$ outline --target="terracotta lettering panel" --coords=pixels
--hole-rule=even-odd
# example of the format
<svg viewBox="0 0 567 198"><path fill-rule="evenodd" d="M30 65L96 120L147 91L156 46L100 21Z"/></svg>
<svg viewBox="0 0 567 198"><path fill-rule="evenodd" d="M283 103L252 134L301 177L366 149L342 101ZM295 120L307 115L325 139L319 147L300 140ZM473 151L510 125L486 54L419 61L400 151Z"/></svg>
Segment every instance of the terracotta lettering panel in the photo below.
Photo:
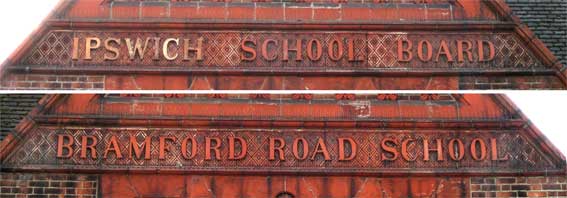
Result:
<svg viewBox="0 0 567 198"><path fill-rule="evenodd" d="M71 167L77 170L129 170L197 172L309 173L364 174L425 173L432 171L438 173L467 172L513 172L547 170L556 169L545 155L533 147L531 143L514 131L451 131L444 130L426 131L391 130L311 130L239 129L68 129L43 127L38 129L6 160L5 167L63 169Z"/></svg>
<svg viewBox="0 0 567 198"><path fill-rule="evenodd" d="M25 65L72 67L87 67L88 69L123 68L133 72L142 71L180 70L185 71L234 71L249 72L253 71L288 72L329 72L333 71L348 72L364 71L369 72L379 72L398 71L402 69L411 69L417 71L453 71L503 70L526 70L544 67L529 49L513 34L508 33L452 32L317 32L271 32L249 31L243 32L217 31L166 32L114 31L50 31L18 64Z"/></svg>

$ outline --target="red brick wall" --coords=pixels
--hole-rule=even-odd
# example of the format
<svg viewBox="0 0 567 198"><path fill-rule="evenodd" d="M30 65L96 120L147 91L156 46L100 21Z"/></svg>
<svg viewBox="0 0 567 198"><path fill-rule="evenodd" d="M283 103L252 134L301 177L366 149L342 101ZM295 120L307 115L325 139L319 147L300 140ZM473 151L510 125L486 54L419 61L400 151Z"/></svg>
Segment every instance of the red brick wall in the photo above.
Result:
<svg viewBox="0 0 567 198"><path fill-rule="evenodd" d="M281 198L286 194L292 197L305 198L319 197L324 198L348 198L352 197L363 198L402 197L465 197L468 178L456 177L409 177L387 178L374 177L320 176L235 176L183 175L169 175L163 174L157 175L151 174L141 175L131 174L127 175L123 174L117 175L108 174L101 176L101 197L200 197L216 197L223 198L244 197Z"/></svg>
<svg viewBox="0 0 567 198"><path fill-rule="evenodd" d="M483 90L490 89L522 89L520 90L529 89L564 89L564 84L558 77L554 76L496 76L486 77L472 76L470 77L462 77L459 82L459 89L462 90L479 89Z"/></svg>
<svg viewBox="0 0 567 198"><path fill-rule="evenodd" d="M255 188L250 193L275 195L281 191L286 191L296 195L301 195L303 191L310 194L316 192L316 194L339 195L347 196L357 192L361 195L380 196L379 191L397 194L411 192L416 195L433 194L457 197L465 196L464 192L468 193L467 197L551 197L556 196L563 197L567 196L567 176L509 177L477 177L467 178L453 177L442 179L443 190L429 185L437 183L434 178L405 178L335 177L298 177L294 176L286 177L237 176L173 175L132 175L129 181L128 175L106 175L102 185L98 175L85 175L29 173L1 173L0 178L0 197L59 197L63 195L67 197L82 197L87 198L102 197L101 191L107 196L116 195L126 196L131 194L132 189L136 189L143 194L155 194L157 188L160 194L211 195L226 195L231 192L246 192L246 185L237 185L232 183L245 182L242 184L254 184ZM207 185L214 185L215 190L199 193L202 187L212 188ZM301 189L300 182L305 182L311 190ZM288 190L278 189L282 186L289 186ZM357 190L350 193L348 189L353 187ZM163 184L163 179L170 181ZM146 188L151 185L155 188ZM326 188L329 192L323 192ZM328 188L335 185L338 187ZM131 188L123 188L127 186Z"/></svg>
<svg viewBox="0 0 567 198"><path fill-rule="evenodd" d="M285 5L279 1L266 1L275 3L255 3L249 0L237 1L227 4L220 2L209 1L191 2L144 2L140 0L127 2L115 1L111 4L106 4L89 0L75 2L65 17L73 19L78 18L92 18L117 20L126 19L177 19L235 20L258 21L303 21L307 22L320 21L343 21L396 20L460 20L464 18L481 19L495 19L494 14L482 12L473 8L478 7L486 8L486 6L475 1L468 1L464 9L451 4L440 6L426 6L426 4L418 4L408 3L404 6L387 7L391 4L380 5L367 0L365 4L358 1L347 3L332 3L337 1L326 0L312 1L303 1L315 3L296 3L288 1ZM448 2L445 0L440 0L435 2Z"/></svg>
<svg viewBox="0 0 567 198"><path fill-rule="evenodd" d="M4 198L17 197L69 197L92 198L97 197L98 189L98 176L94 175L82 175L60 174L50 174L14 173L10 173L2 172L0 175L0 197Z"/></svg>
<svg viewBox="0 0 567 198"><path fill-rule="evenodd" d="M470 187L471 197L550 197L554 196L567 197L567 176L553 176L545 177L540 177L481 177L471 178Z"/></svg>
<svg viewBox="0 0 567 198"><path fill-rule="evenodd" d="M68 75L38 74L11 74L2 79L2 81L0 85L0 89L25 89L44 90L48 89L55 90L79 90L83 89L94 90L104 89L104 76L80 75Z"/></svg>

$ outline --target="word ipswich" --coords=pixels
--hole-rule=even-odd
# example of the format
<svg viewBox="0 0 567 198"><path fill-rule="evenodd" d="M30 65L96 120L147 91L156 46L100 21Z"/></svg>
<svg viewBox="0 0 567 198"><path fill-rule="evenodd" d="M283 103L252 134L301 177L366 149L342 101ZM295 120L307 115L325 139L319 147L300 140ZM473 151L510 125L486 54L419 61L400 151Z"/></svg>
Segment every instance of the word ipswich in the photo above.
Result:
<svg viewBox="0 0 567 198"><path fill-rule="evenodd" d="M239 42L227 44L211 51L218 53L206 57L204 51L210 48L210 44L219 41L207 40L203 37L188 38L172 37L165 38L157 37L145 37L127 38L111 37L103 38L95 37L73 37L72 60L93 61L93 59L106 61L127 60L133 61L138 60L149 60L158 61L162 60L173 61L177 60L201 62L208 58L213 59L225 55L233 48L237 49L239 54L239 61L246 62L264 61L271 62L301 62L305 61L316 62L326 60L337 62L344 61L354 63L367 61L368 52L372 47L367 41L355 42L356 38L351 38L344 36L338 36L331 39L311 38L253 38L238 38ZM409 39L400 37L390 44L389 51L381 51L381 53L393 54L399 63L406 63L416 61L424 62L462 63L467 62L471 63L488 62L494 60L496 49L492 41L474 38L432 40L424 39ZM94 51L100 57L94 58Z"/></svg>

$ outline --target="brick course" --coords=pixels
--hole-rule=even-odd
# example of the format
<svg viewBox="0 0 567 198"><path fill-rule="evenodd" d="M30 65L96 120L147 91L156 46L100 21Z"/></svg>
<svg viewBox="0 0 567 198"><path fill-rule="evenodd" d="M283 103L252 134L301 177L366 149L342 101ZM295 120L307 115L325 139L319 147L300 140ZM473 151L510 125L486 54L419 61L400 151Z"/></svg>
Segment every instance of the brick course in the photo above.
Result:
<svg viewBox="0 0 567 198"><path fill-rule="evenodd" d="M3 172L0 176L0 197L6 198L15 197L68 197L93 198L97 197L98 192L99 180L97 175L82 175L60 174L45 174L23 173L11 173Z"/></svg>
<svg viewBox="0 0 567 198"><path fill-rule="evenodd" d="M0 85L0 89L18 89L23 90L27 89L36 90L100 90L104 89L104 82L105 78L104 76L82 75L64 75L42 74L13 74L6 76L2 81Z"/></svg>
<svg viewBox="0 0 567 198"><path fill-rule="evenodd" d="M538 177L472 177L470 183L470 196L473 197L547 197L558 196L563 197L567 196L567 176L540 176Z"/></svg>
<svg viewBox="0 0 567 198"><path fill-rule="evenodd" d="M213 1L141 1L108 1L94 5L81 1L66 14L59 17L76 19L87 18L96 18L108 20L133 20L156 19L169 20L184 19L199 20L203 19L210 20L235 20L258 21L285 21L289 22L300 21L304 22L325 21L346 22L356 20L366 21L379 20L414 20L418 21L427 20L440 20L449 21L456 20L455 16L460 16L465 14L463 10L453 4L449 4L444 0L432 2L418 3L411 1L400 1L395 4L388 2L364 1L350 1L346 3L325 0L315 1L265 1L232 1L228 3ZM477 20L495 19L494 16L475 16L470 18ZM85 6L90 9L84 13ZM405 5L401 6L395 5L400 3ZM400 18L401 13L404 17Z"/></svg>
<svg viewBox="0 0 567 198"><path fill-rule="evenodd" d="M472 89L482 90L489 89L495 90L504 89L519 89L524 90L529 89L533 90L544 89L563 89L564 86L562 82L558 77L546 76L493 76L486 77L470 76L460 77L459 84L459 89L463 90Z"/></svg>

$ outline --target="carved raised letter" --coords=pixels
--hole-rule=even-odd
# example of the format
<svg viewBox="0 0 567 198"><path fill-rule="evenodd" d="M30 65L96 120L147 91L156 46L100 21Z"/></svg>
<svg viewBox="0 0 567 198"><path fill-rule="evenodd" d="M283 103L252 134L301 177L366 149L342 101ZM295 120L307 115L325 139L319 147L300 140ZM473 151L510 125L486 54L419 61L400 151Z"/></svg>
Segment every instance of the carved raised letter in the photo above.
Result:
<svg viewBox="0 0 567 198"><path fill-rule="evenodd" d="M398 61L401 62L410 62L413 56L412 51L411 53L412 47L412 42L408 40L404 40L400 39L399 41L398 39ZM404 45L407 45L407 48L404 48ZM406 56L407 54L407 58L405 58Z"/></svg>
<svg viewBox="0 0 567 198"><path fill-rule="evenodd" d="M247 152L247 145L246 141L242 138L238 137L229 137L229 155L228 159L233 160L237 160L242 159L246 156ZM236 142L240 142L241 147L241 151L239 155L237 156L235 156L235 148Z"/></svg>
<svg viewBox="0 0 567 198"><path fill-rule="evenodd" d="M484 160L486 156L486 146L485 141L479 138L476 138L472 140L471 145L471 154L474 160ZM478 156L477 147L478 145L480 148L480 156Z"/></svg>
<svg viewBox="0 0 567 198"><path fill-rule="evenodd" d="M160 49L164 49L157 46L161 46L160 45L161 38L159 37L153 37L154 43L154 53L153 60L155 61L159 61L160 59Z"/></svg>
<svg viewBox="0 0 567 198"><path fill-rule="evenodd" d="M65 134L60 134L58 135L57 152L57 157L60 158L69 158L73 155L74 151L73 150L74 140L72 136ZM68 151L66 154L62 154L64 149ZM65 141L66 139L68 143L66 144L65 145Z"/></svg>
<svg viewBox="0 0 567 198"><path fill-rule="evenodd" d="M262 56L265 60L270 61L275 60L277 58L278 54L276 53L272 54L274 55L270 57L268 54L269 49L268 48L269 44L272 43L275 45L277 45L277 41L272 39L267 39L263 42L262 47ZM273 51L275 51L274 49Z"/></svg>
<svg viewBox="0 0 567 198"><path fill-rule="evenodd" d="M150 38L146 38L145 43L142 39L138 38L137 38L135 43L134 44L130 38L125 38L125 40L127 47L129 55L130 60L134 60L136 57L136 55L137 53L141 60L142 58L143 60ZM142 48L142 43L144 43L143 46Z"/></svg>
<svg viewBox="0 0 567 198"><path fill-rule="evenodd" d="M497 143L495 138L491 138L490 140L491 144L491 160L496 161L504 161L508 160L508 155L506 155L503 157L498 157L498 148Z"/></svg>
<svg viewBox="0 0 567 198"><path fill-rule="evenodd" d="M309 147L307 140L303 138L296 138L293 143L293 154L295 158L299 160L303 160L307 159L308 155ZM303 148L301 157L299 154L299 143L301 142Z"/></svg>
<svg viewBox="0 0 567 198"><path fill-rule="evenodd" d="M398 151L395 149L396 148L387 144L393 144L395 147L398 143L397 140L390 138L384 138L381 143L381 148L386 152L391 154L392 156L393 157L389 157L384 153L381 154L382 160L389 161L393 161L397 159L399 155Z"/></svg>
<svg viewBox="0 0 567 198"><path fill-rule="evenodd" d="M349 39L348 42L348 59L350 62L354 62L365 61L362 59L358 59L358 57L355 57L355 52L354 39Z"/></svg>
<svg viewBox="0 0 567 198"><path fill-rule="evenodd" d="M409 154L408 151L408 145L411 141L412 142L416 140L409 138L404 140L403 139L401 146L401 154L403 159L407 161L414 161L417 159L417 155L416 157L412 159Z"/></svg>
<svg viewBox="0 0 567 198"><path fill-rule="evenodd" d="M92 60L91 51L100 47L101 43L100 39L95 37L88 37L86 38L85 55L85 60ZM94 45L93 43L94 41Z"/></svg>
<svg viewBox="0 0 567 198"><path fill-rule="evenodd" d="M256 59L257 55L256 51L254 48L246 46L247 43L251 43L255 48L256 44L256 41L252 40L244 39L241 44L241 50L242 48L241 56L241 60L246 61L253 61ZM246 52L252 55L249 57L246 56Z"/></svg>
<svg viewBox="0 0 567 198"><path fill-rule="evenodd" d="M106 147L103 157L105 159L107 159L107 156L110 151L114 152L116 156L117 159L122 159L123 156L122 155L118 142L116 136L112 135L109 140L109 142Z"/></svg>
<svg viewBox="0 0 567 198"><path fill-rule="evenodd" d="M172 141L176 141L178 139L175 137L159 137L159 159L165 159L165 153L171 151L170 146L171 145L166 145L166 144L168 140Z"/></svg>
<svg viewBox="0 0 567 198"><path fill-rule="evenodd" d="M316 61L320 59L322 55L322 47L319 40L316 39L312 39L308 42L307 47L307 54L309 59L313 61ZM315 55L313 51L313 49L313 45L315 45Z"/></svg>
<svg viewBox="0 0 567 198"><path fill-rule="evenodd" d="M465 151L464 149L464 145L462 141L458 139L452 139L449 141L448 148L449 155L452 160L459 161L463 159ZM458 153L455 152L455 150L456 148ZM456 145L454 144L457 143Z"/></svg>
<svg viewBox="0 0 567 198"><path fill-rule="evenodd" d="M324 157L325 160L331 160L329 153L323 139L319 138L318 141L318 142L315 147L315 150L312 155L311 160L315 160L315 158L318 153L322 153Z"/></svg>
<svg viewBox="0 0 567 198"><path fill-rule="evenodd" d="M87 150L90 150L91 156L92 159L96 159L96 149L95 147L98 141L95 136L89 135L85 135L87 136L82 136L81 141L81 152L80 157L84 159L85 159L87 154ZM91 143L89 145L89 138Z"/></svg>
<svg viewBox="0 0 567 198"><path fill-rule="evenodd" d="M418 43L418 47L417 51L419 59L424 62L427 62L431 60L432 58L433 53L433 49L431 44L430 42L426 40L423 40ZM427 55L425 57L423 52L424 44L427 51Z"/></svg>
<svg viewBox="0 0 567 198"><path fill-rule="evenodd" d="M188 160L193 158L196 156L197 148L197 144L195 140L191 137L186 137L182 142L181 150L182 152L183 157ZM187 153L187 147L188 141L191 141L191 152L189 156Z"/></svg>
<svg viewBox="0 0 567 198"><path fill-rule="evenodd" d="M489 41L482 40L478 40L478 50L479 61L481 62L485 62L492 61L495 57L495 48L493 43ZM484 51L485 43L487 46L489 51L488 56L488 58L485 57L485 49Z"/></svg>
<svg viewBox="0 0 567 198"><path fill-rule="evenodd" d="M442 145L442 140L440 139L436 139L437 147L433 149L429 148L429 143L427 139L424 139L423 142L423 146L424 152L423 150L424 156L424 161L429 161L429 152L433 151L437 153L437 161L444 161L444 157Z"/></svg>
<svg viewBox="0 0 567 198"><path fill-rule="evenodd" d="M343 42L340 40L336 38L335 38L331 40L328 45L328 50L329 58L334 61L339 61L343 56ZM337 52L336 54L334 50L336 45Z"/></svg>
<svg viewBox="0 0 567 198"><path fill-rule="evenodd" d="M170 55L169 52L169 45L171 42L175 43L176 46L179 45L179 39L177 38L169 38L165 40L163 44L163 56L164 56L166 60L174 60L178 57L178 53L173 54L175 55Z"/></svg>
<svg viewBox="0 0 567 198"><path fill-rule="evenodd" d="M79 42L80 38L76 37L73 38L73 42L72 59L74 60L78 60L79 58Z"/></svg>
<svg viewBox="0 0 567 198"><path fill-rule="evenodd" d="M289 57L289 51L294 51L296 54L296 61L301 61L302 59L302 40L300 39L296 39L296 47L292 49L289 48L289 42L286 38L283 42L283 61L288 61Z"/></svg>
<svg viewBox="0 0 567 198"><path fill-rule="evenodd" d="M203 60L203 56L202 49L204 37L201 37L197 39L197 47L190 47L190 39L184 39L184 59L182 60L187 61L192 59L189 56L190 52L195 52L196 54L196 59L197 61L201 61Z"/></svg>
<svg viewBox="0 0 567 198"><path fill-rule="evenodd" d="M285 141L281 138L269 138L269 160L275 160L275 150L277 150L279 154L279 160L284 161L285 161L284 152L283 150L285 146ZM276 140L278 143L279 141L279 145L277 148L275 145Z"/></svg>
<svg viewBox="0 0 567 198"><path fill-rule="evenodd" d="M211 154L211 150L213 150L215 154L215 159L219 160L221 158L220 155L220 146L221 148L220 139L218 138L207 138L209 137L205 138L205 145L206 149L205 150L205 160L210 160L212 159ZM215 146L213 148L212 144L212 140L213 141L215 142Z"/></svg>
<svg viewBox="0 0 567 198"><path fill-rule="evenodd" d="M338 138L339 154L339 161L349 161L355 158L357 153L357 145L355 141L351 138ZM345 150L346 146L346 142L348 142L351 147L351 152L350 156L346 157L346 152Z"/></svg>
<svg viewBox="0 0 567 198"><path fill-rule="evenodd" d="M466 53L469 61L473 61L473 57L472 52L473 45L472 42L465 40L458 40L457 42L457 46L458 62L462 63L465 61L464 58L465 57L464 54ZM464 47L465 43L467 47L465 49Z"/></svg>
<svg viewBox="0 0 567 198"><path fill-rule="evenodd" d="M120 53L119 48L111 45L111 43L115 43L116 45L120 46L121 42L121 40L117 38L109 38L105 40L105 48L107 51L108 52L112 54L105 53L104 56L104 60L117 60L119 57Z"/></svg>
<svg viewBox="0 0 567 198"><path fill-rule="evenodd" d="M447 59L447 62L452 63L450 62L454 62L454 59L452 54L451 53L450 48L449 48L447 43L445 40L441 40L438 52L436 57L435 62L439 62L441 55L445 55Z"/></svg>
<svg viewBox="0 0 567 198"><path fill-rule="evenodd" d="M129 154L131 159L133 159L135 154L135 159L140 159L142 154L142 150L146 151L145 152L145 159L148 160L150 159L151 136L147 136L141 144L138 142L135 136L130 136L129 149Z"/></svg>

